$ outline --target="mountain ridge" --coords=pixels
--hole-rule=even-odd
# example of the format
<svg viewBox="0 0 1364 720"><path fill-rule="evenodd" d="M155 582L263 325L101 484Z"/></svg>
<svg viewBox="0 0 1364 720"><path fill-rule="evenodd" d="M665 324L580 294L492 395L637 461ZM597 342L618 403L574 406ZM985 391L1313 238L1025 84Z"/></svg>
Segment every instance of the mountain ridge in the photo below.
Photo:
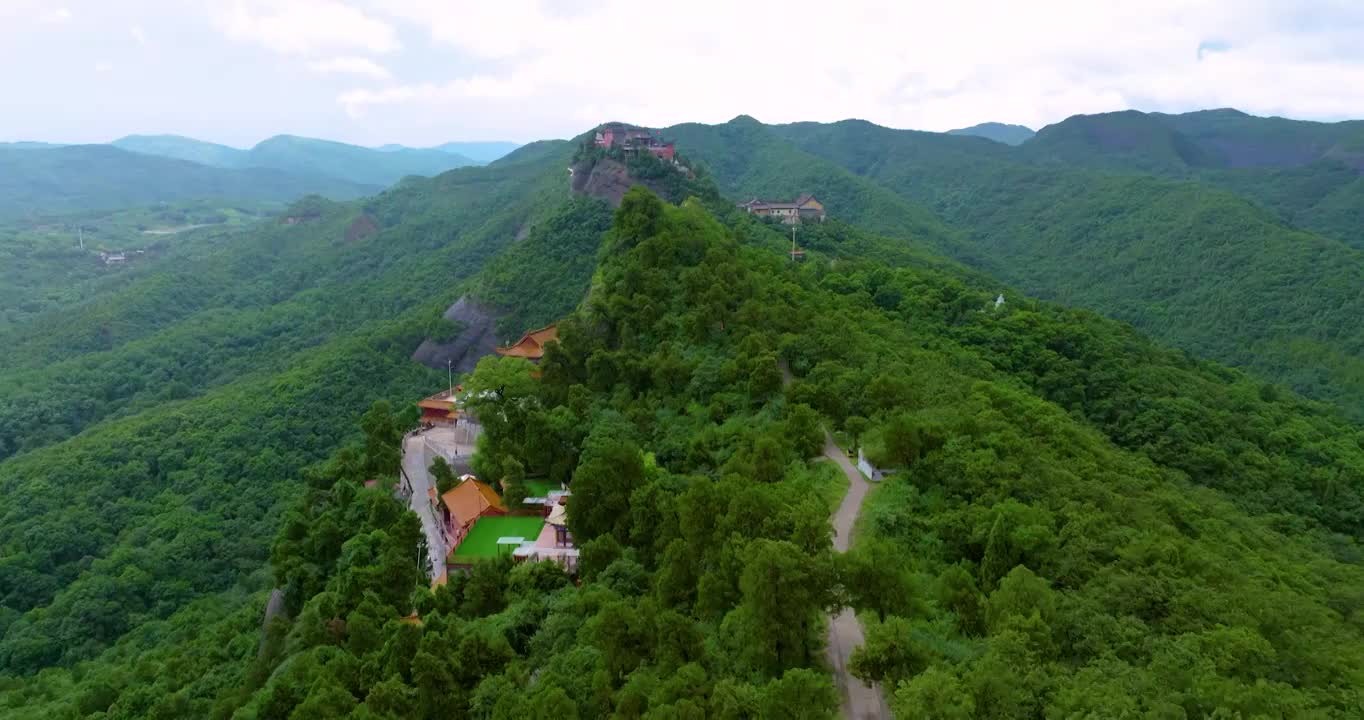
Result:
<svg viewBox="0 0 1364 720"><path fill-rule="evenodd" d="M1036 131L1022 125L993 122L982 122L968 127L950 130L945 134L956 135L964 135L982 137L1009 145L1019 145L1035 137Z"/></svg>

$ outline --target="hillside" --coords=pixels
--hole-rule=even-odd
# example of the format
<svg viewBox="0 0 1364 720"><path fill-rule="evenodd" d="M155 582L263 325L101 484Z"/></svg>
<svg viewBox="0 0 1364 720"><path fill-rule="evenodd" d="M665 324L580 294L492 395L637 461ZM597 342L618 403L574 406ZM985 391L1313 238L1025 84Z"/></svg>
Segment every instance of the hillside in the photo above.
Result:
<svg viewBox="0 0 1364 720"><path fill-rule="evenodd" d="M1359 222L1364 195L1364 121L1325 123L1252 116L1229 108L1172 115L1131 112L1075 117L1044 129L1022 152L1026 159L1117 172L1140 172L1196 181L1225 189L1271 210L1287 223L1331 237L1364 250L1364 233Z"/></svg>
<svg viewBox="0 0 1364 720"><path fill-rule="evenodd" d="M950 130L946 134L982 137L1008 145L1020 145L1033 137L1037 133L1026 126L993 122L985 122L965 128Z"/></svg>
<svg viewBox="0 0 1364 720"><path fill-rule="evenodd" d="M433 147L438 150L459 155L479 163L490 163L507 155L517 149L521 145L510 142L449 142Z"/></svg>
<svg viewBox="0 0 1364 720"><path fill-rule="evenodd" d="M174 135L141 136L133 135L113 141L111 145L134 152L189 161L220 168L269 168L297 175L332 178L373 187L388 186L409 175L433 176L454 168L485 163L507 154L518 146L510 143L451 143L435 148L417 149L394 145L371 148L324 140L284 135L273 137L245 150ZM459 151L461 145L481 156L478 160Z"/></svg>
<svg viewBox="0 0 1364 720"><path fill-rule="evenodd" d="M262 585L259 577L282 506L297 494L302 471L354 437L359 413L380 397L403 403L426 394L444 378L409 361L422 337L456 330L438 321L440 310L475 287L478 270L515 241L519 225L549 216L565 201L561 158L497 169L458 170L435 179L410 182L372 199L345 204L309 199L283 213L296 221L253 226L213 242L193 243L125 281L12 328L0 345L0 496L5 498L0 547L7 548L0 577L0 673L31 673L39 668L91 659L143 626L207 604L229 613ZM552 301L534 295L516 299L527 310ZM370 233L350 232L362 216ZM567 308L548 306L539 313L554 316Z"/></svg>
<svg viewBox="0 0 1364 720"><path fill-rule="evenodd" d="M128 151L178 159L216 167L231 168L248 167L248 152L236 148L177 135L130 135L115 140L108 144Z"/></svg>
<svg viewBox="0 0 1364 720"><path fill-rule="evenodd" d="M390 185L407 176L434 176L451 169L478 164L473 160L456 153L433 150L400 149L388 152L330 141L282 135L263 140L247 152L245 164L254 167L264 167L347 179L352 182L383 186Z"/></svg>
<svg viewBox="0 0 1364 720"><path fill-rule="evenodd" d="M374 191L377 186L265 168L227 169L126 151L112 146L86 145L22 150L0 148L0 217L28 216L127 207L202 198L291 201L307 194L319 194L338 199L354 198Z"/></svg>
<svg viewBox="0 0 1364 720"><path fill-rule="evenodd" d="M1015 149L980 139L882 128L862 121L771 126L736 121L727 125L691 128L697 156L713 168L718 183L737 198L775 184L791 196L804 189L801 177L822 174L829 163L858 176L864 198L892 192L939 228L933 248L1035 295L1102 312L1198 355L1241 366L1312 397L1333 401L1354 418L1364 417L1364 324L1356 312L1364 285L1364 257L1343 243L1293 228L1231 193L1205 184L1069 167L1054 159L1035 165L1029 144ZM860 202L830 201L810 182L833 215L893 235L899 220L884 225L885 211ZM767 173L776 164L743 165L749 151L730 148L738 128L761 139L766 155L787 158L791 166ZM1166 131L1126 114L1122 120L1168 140Z"/></svg>
<svg viewBox="0 0 1364 720"><path fill-rule="evenodd" d="M284 204L268 201L244 202L201 199L139 207L46 216L33 219L0 220L0 338L39 315L78 305L88 298L100 296L111 286L121 284L147 271L163 259L176 256L194 246L226 239L231 230L258 222L283 209ZM124 256L124 261L106 260L105 252Z"/></svg>
<svg viewBox="0 0 1364 720"><path fill-rule="evenodd" d="M957 716L1290 715L1346 716L1358 705L1363 631L1354 608L1364 588L1355 541L1364 534L1364 439L1358 427L1237 372L1162 349L1118 323L1008 293L1005 306L993 306L997 285L914 263L898 267L818 250L802 265L784 258L785 230L725 208L717 218L698 201L670 208L640 189L629 192L596 253L590 293L561 325L560 342L533 379L523 360L486 361L466 380L489 420L478 461L572 482L571 529L582 549L580 586L552 565L488 562L430 592L418 566L416 522L383 490L362 487L383 464L389 424L382 406L365 416L366 438L302 474L280 457L242 467L299 479L276 484L284 511L269 561L289 613L261 636L262 593L222 592L148 623L79 671L0 680L0 716L39 717L71 712L180 717L478 716L831 717L838 699L822 663L824 609L848 603L860 611L869 641L854 657L853 672L891 687L897 713L957 711ZM393 266L371 268L373 305L402 306L380 278L428 280L469 262L466 253L511 229L502 221L445 215L499 197L455 200L457 187L496 187L518 200L503 206L508 223L562 184L563 157L535 177L482 168L396 189L365 207L387 226L375 240ZM91 656L89 629L102 627L101 592L167 601L171 580L131 570L164 567L163 538L181 537L180 557L219 547L216 516L163 517L120 568L97 562L70 603L13 621L0 648L11 669L55 635L64 654ZM822 445L820 422L898 472L872 493L865 530L848 556L831 556L826 464L806 462ZM325 427L308 398L318 383L351 388L394 371L385 348L412 342L387 323L318 359L355 352L345 370L300 365L261 387L288 394L292 421ZM258 547L231 569L218 564L213 579L263 563ZM455 228L457 250L423 238L434 227ZM436 302L412 304L404 320L438 315ZM234 494L273 507L245 491L270 485L262 478L234 486ZM340 221L358 208L337 205L319 216ZM204 487L196 475L184 474L175 492ZM201 490L166 513L209 501ZM23 590L38 596L42 574L29 574ZM229 523L222 537L256 538ZM784 390L779 358L796 377ZM468 223L502 230L465 235ZM28 524L22 538L53 537Z"/></svg>
<svg viewBox="0 0 1364 720"><path fill-rule="evenodd" d="M701 163L723 192L734 200L792 198L804 192L815 193L826 205L845 209L837 215L854 219L865 228L904 239L917 248L947 253L959 238L926 208L784 141L770 128L747 116L741 116L723 125L684 124L666 128L664 132ZM982 139L975 139L979 143L994 145Z"/></svg>
<svg viewBox="0 0 1364 720"><path fill-rule="evenodd" d="M1221 166L1220 158L1206 147L1153 116L1136 111L1124 111L1097 115L1073 116L1059 123L1042 128L1022 150L1022 156L1037 161L1057 162L1071 166L1134 169L1144 171L1176 174L1194 168Z"/></svg>

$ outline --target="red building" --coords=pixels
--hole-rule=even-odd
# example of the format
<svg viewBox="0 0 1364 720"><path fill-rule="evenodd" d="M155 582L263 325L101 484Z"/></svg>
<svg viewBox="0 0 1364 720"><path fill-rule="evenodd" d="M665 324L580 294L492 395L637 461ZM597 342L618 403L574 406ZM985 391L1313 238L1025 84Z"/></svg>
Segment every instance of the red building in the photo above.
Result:
<svg viewBox="0 0 1364 720"><path fill-rule="evenodd" d="M665 161L674 162L675 154L675 147L673 143L663 141L655 130L619 123L609 123L600 127L595 134L594 143L597 147L609 149L618 148L626 152L634 152L645 150Z"/></svg>
<svg viewBox="0 0 1364 720"><path fill-rule="evenodd" d="M453 391L443 391L423 399L417 403L421 411L420 423L424 426L453 426L457 424L460 413L456 402L455 395L459 390Z"/></svg>
<svg viewBox="0 0 1364 720"><path fill-rule="evenodd" d="M646 146L648 151L661 159L670 162L674 162L675 150L674 143L666 143L666 144Z"/></svg>

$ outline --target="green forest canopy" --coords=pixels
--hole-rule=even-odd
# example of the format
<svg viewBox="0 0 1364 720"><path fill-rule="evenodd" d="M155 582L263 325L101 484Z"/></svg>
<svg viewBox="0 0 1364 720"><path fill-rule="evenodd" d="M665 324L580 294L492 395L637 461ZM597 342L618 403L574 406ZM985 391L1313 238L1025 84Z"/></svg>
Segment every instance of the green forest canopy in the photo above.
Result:
<svg viewBox="0 0 1364 720"><path fill-rule="evenodd" d="M674 209L637 190L618 211L585 302L565 321L536 382L522 360L485 360L467 383L504 389L483 414L519 413L489 425L479 450L484 464L514 458L529 472L569 479L575 492L570 522L583 550L581 587L552 565L487 563L431 593L411 549L421 535L414 520L382 489L364 490L366 455L351 448L300 474L304 491L285 516L270 558L294 620L274 620L264 641L251 613L220 615L204 600L129 637L74 674L56 670L6 685L9 714L199 717L516 717L544 716L830 717L838 702L820 657L824 609L850 602L868 625L868 644L855 658L855 672L891 686L896 710L939 717L1290 715L1349 717L1361 702L1364 577L1357 546L1364 437L1330 413L1230 370L1161 349L1117 323L1013 296L996 310L992 288L930 266L893 267L848 257L832 267L818 250L803 266L784 260L780 230L731 213L719 221L697 202ZM827 473L815 462L822 422L854 435L897 472L872 495L865 533L850 556L836 559L829 552ZM398 422L380 405L365 422L370 431ZM784 391L778 360L798 378ZM401 620L415 606L421 623Z"/></svg>

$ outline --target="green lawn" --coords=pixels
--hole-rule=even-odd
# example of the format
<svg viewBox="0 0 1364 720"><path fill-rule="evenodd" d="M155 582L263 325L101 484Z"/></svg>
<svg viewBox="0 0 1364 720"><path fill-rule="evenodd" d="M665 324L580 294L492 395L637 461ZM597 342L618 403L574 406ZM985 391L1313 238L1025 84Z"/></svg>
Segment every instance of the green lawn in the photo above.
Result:
<svg viewBox="0 0 1364 720"><path fill-rule="evenodd" d="M449 559L452 564L468 564L480 559L495 558L500 550L496 544L498 537L519 536L531 541L538 537L544 522L541 516L487 516L479 519ZM500 551L509 554L515 547L507 546Z"/></svg>
<svg viewBox="0 0 1364 720"><path fill-rule="evenodd" d="M541 478L536 479L526 479L524 483L531 497L546 497L550 491L556 491L561 489L558 483L554 483Z"/></svg>

